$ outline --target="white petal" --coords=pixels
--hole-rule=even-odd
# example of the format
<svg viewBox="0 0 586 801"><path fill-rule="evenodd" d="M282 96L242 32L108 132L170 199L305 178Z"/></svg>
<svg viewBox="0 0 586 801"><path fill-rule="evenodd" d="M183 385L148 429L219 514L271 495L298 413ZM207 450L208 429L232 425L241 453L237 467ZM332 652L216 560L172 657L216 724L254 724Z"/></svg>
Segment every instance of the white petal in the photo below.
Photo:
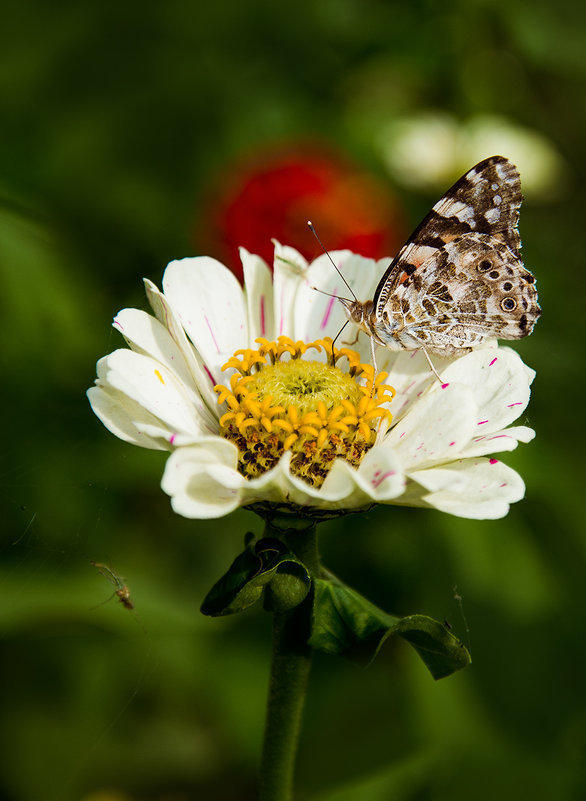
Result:
<svg viewBox="0 0 586 801"><path fill-rule="evenodd" d="M341 459L336 460L319 493L324 501L336 500L341 508L358 508L374 503L386 502L401 495L405 486L405 478L399 458L391 449L386 449L375 446L367 453L358 469Z"/></svg>
<svg viewBox="0 0 586 801"><path fill-rule="evenodd" d="M509 504L517 501L524 497L525 489L522 479L514 470L495 459L465 459L443 467L412 472L410 476L428 492L421 497L423 501L440 510L457 516L476 519L495 519L505 516L509 509Z"/></svg>
<svg viewBox="0 0 586 801"><path fill-rule="evenodd" d="M389 448L382 448L375 445L366 455L358 470L359 477L365 481L370 496L378 502L383 502L389 499L397 497L403 491L405 484L405 478L401 461L398 455Z"/></svg>
<svg viewBox="0 0 586 801"><path fill-rule="evenodd" d="M459 456L464 457L475 457L505 451L511 451L515 449L519 442L528 443L535 437L535 430L524 426L517 426L504 429L485 436L476 437L460 452Z"/></svg>
<svg viewBox="0 0 586 801"><path fill-rule="evenodd" d="M201 439L203 435L191 433L182 433L172 432L167 429L161 429L160 426L145 424L141 429L145 434L158 440L163 440L167 446L169 450L185 446L197 444Z"/></svg>
<svg viewBox="0 0 586 801"><path fill-rule="evenodd" d="M335 270L328 257L324 254L311 263L307 270L304 283L300 286L295 303L295 337L309 341L329 336L334 338L346 323L348 319L338 297L349 298L352 294L341 277ZM359 300L365 301L371 298L379 278L379 269L376 262L353 254L349 251L333 251L330 256L352 288ZM371 362L371 347L369 337L361 333L358 342L353 342L357 333L356 327L350 324L345 331L343 337L344 341L352 342L351 347L359 352L363 361ZM322 292L317 292L312 285Z"/></svg>
<svg viewBox="0 0 586 801"><path fill-rule="evenodd" d="M479 436L499 431L515 420L525 409L530 399L530 385L534 372L528 370L516 352L507 348L480 348L455 360L440 372L443 382L465 384L471 388L478 406L477 431ZM436 393L442 391L437 381L430 391Z"/></svg>
<svg viewBox="0 0 586 801"><path fill-rule="evenodd" d="M271 239L274 246L274 262L283 262L288 263L293 270L301 274L305 272L308 264L307 260L294 248L280 243L275 239Z"/></svg>
<svg viewBox="0 0 586 801"><path fill-rule="evenodd" d="M269 339L274 339L274 324L273 285L271 271L262 258L256 255L250 254L245 248L240 248L240 255L243 267L245 295L248 313L248 328L249 336L248 347L256 348L255 341L257 337L265 337Z"/></svg>
<svg viewBox="0 0 586 801"><path fill-rule="evenodd" d="M380 446L394 449L409 472L431 464L455 458L476 432L476 406L471 390L460 384L450 384L437 393L430 393L421 398L398 423L388 433Z"/></svg>
<svg viewBox="0 0 586 801"><path fill-rule="evenodd" d="M303 508L348 509L362 507L400 495L404 485L404 478L397 460L389 453L378 453L359 471L342 460L337 460L321 489L315 488L290 472L291 451L286 452L274 468L257 478L248 480L242 477L236 468L237 452L233 445L220 438L206 438L192 447L179 448L168 461L162 485L164 490L172 496L174 510L187 517L211 517L226 514L238 506L246 506L257 502L284 503L293 504Z"/></svg>
<svg viewBox="0 0 586 801"><path fill-rule="evenodd" d="M414 403L418 401L437 379L432 372L422 351L402 351L397 353L379 346L376 352L377 366L389 373L385 382L393 387L397 393L392 402L390 408L393 415L393 425L397 424L405 415Z"/></svg>
<svg viewBox="0 0 586 801"><path fill-rule="evenodd" d="M237 450L233 444L219 437L209 437L201 440L197 445L178 449L167 460L161 484L162 489L171 497L171 505L175 512L187 518L215 518L228 514L240 505L241 487L245 480L236 470Z"/></svg>
<svg viewBox="0 0 586 801"><path fill-rule="evenodd" d="M304 275L307 267L307 262L299 253L292 248L282 246L274 240L275 248L273 272L274 298L274 333L275 337L283 335L296 339L294 309L296 294L304 279Z"/></svg>
<svg viewBox="0 0 586 801"><path fill-rule="evenodd" d="M164 450L169 448L168 442L171 432L160 424L156 417L147 412L142 405L133 400L123 393L108 387L93 386L87 392L88 399L95 414L109 431L121 439L132 444L149 449Z"/></svg>
<svg viewBox="0 0 586 801"><path fill-rule="evenodd" d="M213 376L217 379L222 366L236 350L245 346L248 341L247 315L242 288L232 272L218 261L207 256L173 261L166 268L163 279L163 290L186 332Z"/></svg>
<svg viewBox="0 0 586 801"><path fill-rule="evenodd" d="M212 416L218 419L220 415L220 408L217 402L217 396L212 387L219 383L221 375L219 371L216 375L212 374L210 368L202 362L188 338L177 316L174 312L167 299L150 280L144 279L145 290L150 304L158 320L168 329L171 336L180 349L203 399Z"/></svg>
<svg viewBox="0 0 586 801"><path fill-rule="evenodd" d="M152 316L141 310L128 308L120 311L114 320L113 326L120 331L131 348L136 352L150 356L173 373L201 417L204 425L212 434L217 428L217 417L212 414L204 402L181 349L173 339L165 326ZM207 377L204 383L209 384Z"/></svg>
<svg viewBox="0 0 586 801"><path fill-rule="evenodd" d="M245 481L242 491L242 504L246 505L261 501L266 501L274 503L292 503L302 507L313 507L319 505L313 501L319 492L305 482L295 478L290 472L291 451L286 451L275 467L257 478Z"/></svg>
<svg viewBox="0 0 586 801"><path fill-rule="evenodd" d="M97 386L112 387L138 403L173 432L203 435L210 433L201 417L191 402L182 385L171 371L160 363L149 357L130 350L120 349L99 360L97 367L98 377Z"/></svg>
<svg viewBox="0 0 586 801"><path fill-rule="evenodd" d="M245 481L242 503L247 504L260 500L292 503L302 507L313 508L354 509L399 496L404 488L405 480L398 458L389 450L383 451L375 446L368 452L358 470L342 459L336 459L321 488L314 487L290 471L291 452L286 452L273 469L256 479Z"/></svg>
<svg viewBox="0 0 586 801"><path fill-rule="evenodd" d="M349 508L348 486L352 485L352 480L344 482L335 482L329 494L324 494L323 487L319 489L312 486L290 472L291 451L287 451L273 468L257 478L246 480L242 488L241 505L247 505L261 501L276 503L289 503L304 508ZM367 499L362 502L361 506L373 501ZM337 461L332 469L336 469Z"/></svg>
<svg viewBox="0 0 586 801"><path fill-rule="evenodd" d="M308 267L295 300L295 337L306 341L310 341L328 336L334 337L347 320L343 307L337 299L338 296L349 297L349 291L325 254L312 262ZM336 264L343 264L351 255L350 251L336 251L330 254Z"/></svg>

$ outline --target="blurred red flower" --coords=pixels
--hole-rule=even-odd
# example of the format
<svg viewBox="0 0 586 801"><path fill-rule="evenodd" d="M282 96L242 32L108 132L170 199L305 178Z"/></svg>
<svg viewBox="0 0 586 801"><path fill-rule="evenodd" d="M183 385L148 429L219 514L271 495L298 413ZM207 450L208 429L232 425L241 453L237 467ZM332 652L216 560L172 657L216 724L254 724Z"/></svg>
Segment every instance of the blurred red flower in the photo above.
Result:
<svg viewBox="0 0 586 801"><path fill-rule="evenodd" d="M261 256L272 266L273 256L273 237L283 244L293 246L310 261L322 252L319 245L307 227L307 220L312 220L327 250L349 249L363 256L377 258L393 255L404 240L403 218L397 203L386 184L375 177L352 166L341 158L317 147L296 146L254 156L231 166L220 178L202 204L202 214L195 236L196 249L216 257L227 265L242 279L242 273L238 251L239 245Z"/></svg>

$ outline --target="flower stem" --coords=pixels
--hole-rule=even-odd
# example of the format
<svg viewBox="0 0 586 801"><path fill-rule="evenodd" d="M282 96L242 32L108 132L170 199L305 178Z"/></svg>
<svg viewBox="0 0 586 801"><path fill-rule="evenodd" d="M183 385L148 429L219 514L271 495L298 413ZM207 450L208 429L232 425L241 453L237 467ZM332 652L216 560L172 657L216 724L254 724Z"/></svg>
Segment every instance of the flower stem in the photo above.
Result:
<svg viewBox="0 0 586 801"><path fill-rule="evenodd" d="M260 790L260 801L290 801L293 797L293 783L296 757L307 686L310 670L312 649L307 645L310 629L312 600L311 593L300 605L289 611L274 613L273 630L273 647L266 721L261 767ZM316 530L315 524L304 530L275 531L273 527L267 524L266 536L278 536L286 541L290 549L305 564L311 575L316 576L319 570Z"/></svg>

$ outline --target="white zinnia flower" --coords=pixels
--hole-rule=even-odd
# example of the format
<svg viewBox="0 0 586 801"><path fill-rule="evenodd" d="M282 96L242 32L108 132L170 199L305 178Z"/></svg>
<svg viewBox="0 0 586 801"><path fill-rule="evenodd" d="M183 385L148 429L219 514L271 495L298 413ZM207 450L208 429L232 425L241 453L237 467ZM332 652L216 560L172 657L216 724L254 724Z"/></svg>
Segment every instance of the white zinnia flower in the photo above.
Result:
<svg viewBox="0 0 586 801"><path fill-rule="evenodd" d="M243 505L259 510L287 507L299 514L329 515L382 503L432 507L466 518L497 518L506 515L510 503L523 498L524 484L517 473L490 455L533 439L534 431L524 426L509 427L527 406L533 373L512 349L496 346L479 349L457 358L437 359L440 384L421 353L377 350L378 367L389 373L373 380L369 341L361 333L355 352L342 348L333 367L325 337L336 335L346 318L340 303L311 289L314 284L333 294L343 294L340 280L323 255L309 265L295 250L276 245L273 277L265 262L243 250L244 289L226 267L208 256L170 262L163 277L163 293L145 279L147 295L155 316L137 309L123 309L113 321L131 349L119 349L98 361L96 386L87 391L93 410L107 428L120 438L143 447L170 451L161 484L177 513L193 518L220 517ZM389 259L377 263L345 251L331 254L360 298L370 297Z"/></svg>

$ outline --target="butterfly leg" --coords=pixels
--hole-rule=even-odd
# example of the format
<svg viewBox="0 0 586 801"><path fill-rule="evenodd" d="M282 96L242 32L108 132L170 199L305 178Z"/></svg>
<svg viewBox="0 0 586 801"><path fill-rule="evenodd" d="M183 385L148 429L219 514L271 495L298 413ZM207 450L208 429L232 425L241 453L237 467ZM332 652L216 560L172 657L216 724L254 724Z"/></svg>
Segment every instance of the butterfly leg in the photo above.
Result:
<svg viewBox="0 0 586 801"><path fill-rule="evenodd" d="M376 345L373 337L370 337L371 351L372 362L373 368L373 374L371 390L371 397L374 397L374 384L377 373L377 367L375 353Z"/></svg>
<svg viewBox="0 0 586 801"><path fill-rule="evenodd" d="M344 341L344 345L352 346L356 344L359 338L360 331L358 328L354 339L351 341Z"/></svg>
<svg viewBox="0 0 586 801"><path fill-rule="evenodd" d="M432 372L440 383L440 384L443 383L441 378L439 374L435 368L431 360L430 356L425 348L421 348L421 349L424 354Z"/></svg>

